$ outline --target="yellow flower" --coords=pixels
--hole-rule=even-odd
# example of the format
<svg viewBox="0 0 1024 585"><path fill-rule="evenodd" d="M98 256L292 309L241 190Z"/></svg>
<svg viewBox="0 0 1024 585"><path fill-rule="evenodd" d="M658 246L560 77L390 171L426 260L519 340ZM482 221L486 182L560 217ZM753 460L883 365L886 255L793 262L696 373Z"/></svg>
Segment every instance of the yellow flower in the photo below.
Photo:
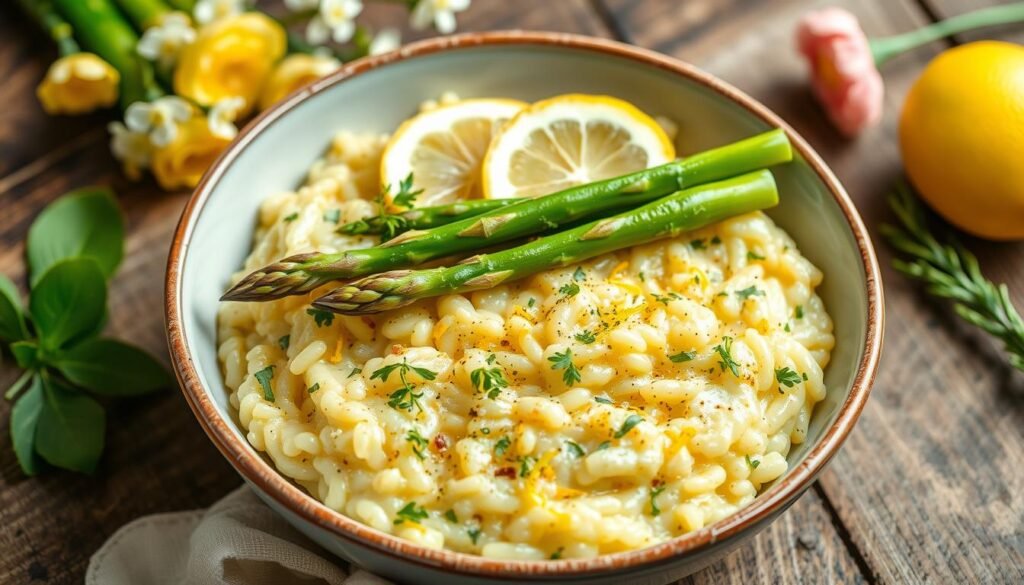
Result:
<svg viewBox="0 0 1024 585"><path fill-rule="evenodd" d="M151 162L151 171L163 189L168 190L185 187L194 188L204 173L231 141L227 138L215 135L211 130L206 118L197 116L179 125L177 134L174 140L166 146L155 150Z"/></svg>
<svg viewBox="0 0 1024 585"><path fill-rule="evenodd" d="M75 115L114 105L118 98L118 85L121 77L116 69L95 54L89 53L76 53L58 59L50 67L46 76L37 89L37 95L45 111L50 115L66 114Z"/></svg>
<svg viewBox="0 0 1024 585"><path fill-rule="evenodd" d="M340 62L332 57L301 54L295 54L286 58L275 68L263 90L260 100L260 109L266 109L296 90L334 71L340 66Z"/></svg>
<svg viewBox="0 0 1024 585"><path fill-rule="evenodd" d="M242 97L246 102L240 116L247 114L256 103L275 63L284 55L286 48L286 33L279 24L261 13L249 12L238 15L222 17L201 28L195 42L184 48L180 55L174 78L174 93L193 100L203 106L211 106L225 98Z"/></svg>

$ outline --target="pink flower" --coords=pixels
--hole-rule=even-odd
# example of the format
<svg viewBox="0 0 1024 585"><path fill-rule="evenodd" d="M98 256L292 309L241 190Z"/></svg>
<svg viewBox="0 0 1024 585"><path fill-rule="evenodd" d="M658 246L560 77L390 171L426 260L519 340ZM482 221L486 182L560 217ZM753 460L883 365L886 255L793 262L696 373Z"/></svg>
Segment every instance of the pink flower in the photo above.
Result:
<svg viewBox="0 0 1024 585"><path fill-rule="evenodd" d="M881 118L884 91L882 79L875 62L868 39L853 14L840 8L831 7L805 14L797 26L797 48L809 62L814 92L835 126L844 134L851 137L877 122Z"/></svg>

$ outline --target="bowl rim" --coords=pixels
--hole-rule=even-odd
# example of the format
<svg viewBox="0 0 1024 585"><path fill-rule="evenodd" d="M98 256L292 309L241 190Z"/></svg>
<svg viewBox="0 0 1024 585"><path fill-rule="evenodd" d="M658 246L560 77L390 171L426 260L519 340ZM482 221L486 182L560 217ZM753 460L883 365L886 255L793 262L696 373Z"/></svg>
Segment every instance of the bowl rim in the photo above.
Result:
<svg viewBox="0 0 1024 585"><path fill-rule="evenodd" d="M184 396L203 430L240 475L292 514L343 539L386 556L433 569L494 578L561 577L619 573L627 570L650 569L734 536L771 518L807 489L848 436L865 405L879 364L884 326L884 307L879 266L868 232L846 191L820 157L799 134L768 108L726 82L687 63L653 51L605 39L565 33L518 31L494 31L433 38L413 43L394 51L350 62L328 76L302 88L252 120L206 172L185 207L175 231L168 258L165 286L165 322L173 366ZM793 145L829 191L842 212L857 244L866 281L867 323L863 351L851 389L831 426L799 465L789 470L779 481L743 509L707 527L646 548L583 559L551 561L500 560L446 550L430 549L379 531L327 507L287 479L234 432L234 423L221 417L194 367L182 318L181 271L198 216L225 171L242 152L265 129L309 97L366 72L391 64L454 50L511 45L567 49L615 56L679 76L709 89L740 106L769 125L785 130Z"/></svg>

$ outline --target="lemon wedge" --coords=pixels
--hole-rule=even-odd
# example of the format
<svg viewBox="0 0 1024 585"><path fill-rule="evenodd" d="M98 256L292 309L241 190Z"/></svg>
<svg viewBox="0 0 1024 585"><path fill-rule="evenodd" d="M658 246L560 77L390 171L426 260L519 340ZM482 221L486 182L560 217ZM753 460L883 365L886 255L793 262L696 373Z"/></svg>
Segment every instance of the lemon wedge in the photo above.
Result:
<svg viewBox="0 0 1024 585"><path fill-rule="evenodd" d="M574 186L621 175L665 163L674 159L675 151L671 140L655 120L628 102L610 96L567 94L538 102L523 110L508 122L492 142L483 163L482 175L484 196L490 198L533 197L551 193Z"/></svg>
<svg viewBox="0 0 1024 585"><path fill-rule="evenodd" d="M382 155L381 178L383 186L396 186L411 173L415 188L424 190L415 202L417 206L438 205L481 196L480 176L481 164L493 136L500 127L528 104L510 99L467 99L425 111L403 123L389 140Z"/></svg>

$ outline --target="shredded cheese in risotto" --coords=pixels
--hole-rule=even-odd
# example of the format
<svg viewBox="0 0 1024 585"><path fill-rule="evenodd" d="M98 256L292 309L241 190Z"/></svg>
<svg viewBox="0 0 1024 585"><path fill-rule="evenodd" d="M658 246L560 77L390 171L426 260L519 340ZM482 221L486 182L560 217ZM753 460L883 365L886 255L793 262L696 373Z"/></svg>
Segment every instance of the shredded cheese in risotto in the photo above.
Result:
<svg viewBox="0 0 1024 585"><path fill-rule="evenodd" d="M442 296L376 316L350 317L312 311L309 302L330 288L267 303L224 302L219 315L219 356L232 403L252 445L269 457L279 470L327 506L372 527L424 545L506 559L580 558L644 547L711 524L749 504L763 486L784 474L791 445L804 441L815 404L824 398L823 371L833 346L832 323L815 291L823 276L767 216L754 212L672 239L638 247L479 292ZM262 206L253 250L236 278L287 255L313 250L332 251L375 245L375 237L338 235L337 225L375 215L379 160L387 136L342 132L297 192L272 196Z"/></svg>

